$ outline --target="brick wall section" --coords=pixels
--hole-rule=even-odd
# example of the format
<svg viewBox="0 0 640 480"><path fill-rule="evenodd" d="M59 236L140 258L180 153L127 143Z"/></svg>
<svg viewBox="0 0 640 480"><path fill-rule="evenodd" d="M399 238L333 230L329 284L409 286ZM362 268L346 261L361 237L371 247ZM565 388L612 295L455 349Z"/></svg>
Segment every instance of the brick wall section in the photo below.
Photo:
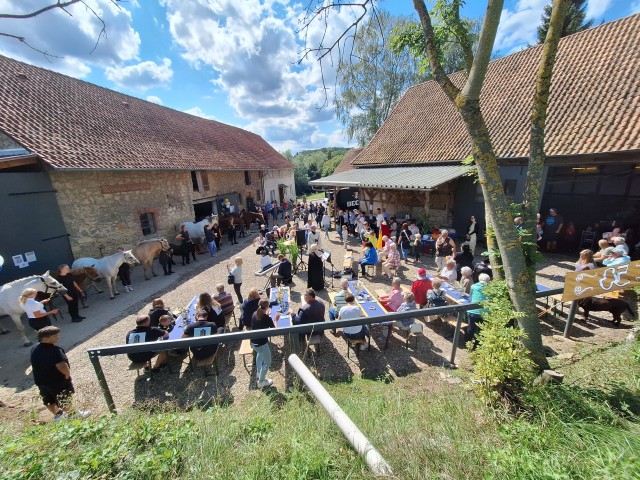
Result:
<svg viewBox="0 0 640 480"><path fill-rule="evenodd" d="M71 247L75 258L86 256L97 257L113 253L118 246L132 247L140 240L157 236L166 236L173 242L176 227L184 221L193 220L192 191L190 172L186 171L109 172L105 171L79 172L67 172L58 170L49 172L68 234ZM150 212L154 214L158 232L145 237L142 233L139 217L143 212ZM105 190L119 193L101 193ZM213 188L217 188L215 182L211 182ZM136 191L122 191L131 189Z"/></svg>

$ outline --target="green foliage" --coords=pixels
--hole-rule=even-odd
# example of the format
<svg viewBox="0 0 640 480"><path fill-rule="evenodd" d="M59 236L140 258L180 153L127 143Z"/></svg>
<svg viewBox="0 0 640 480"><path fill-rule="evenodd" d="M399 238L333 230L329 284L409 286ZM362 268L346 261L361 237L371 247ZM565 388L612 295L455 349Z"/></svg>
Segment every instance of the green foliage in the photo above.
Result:
<svg viewBox="0 0 640 480"><path fill-rule="evenodd" d="M480 331L477 335L479 346L472 352L471 357L474 369L474 376L479 380L477 384L480 397L489 404L495 406L500 402L518 403L521 393L533 378L534 370L534 365L528 356L528 352L522 343L524 332L518 328L508 326L514 320L524 315L514 310L510 299L506 282L502 281L493 281L484 288L484 292L487 298L482 304L487 311L483 316L483 321Z"/></svg>
<svg viewBox="0 0 640 480"><path fill-rule="evenodd" d="M290 149L280 153L295 164L294 176L296 191L299 196L313 191L309 185L309 181L332 174L339 163L349 149L340 147L329 147L320 149L302 151L292 156Z"/></svg>
<svg viewBox="0 0 640 480"><path fill-rule="evenodd" d="M594 22L593 19L586 21L586 0L571 0L571 4L566 14L560 37L563 37L591 28ZM543 14L541 18L542 23L537 29L538 44L544 43L549 26L552 10L552 5L550 4L545 6Z"/></svg>
<svg viewBox="0 0 640 480"><path fill-rule="evenodd" d="M183 447L195 433L192 422L186 415L164 414L140 416L134 414L120 417L103 417L92 420L72 420L31 428L22 435L4 438L0 448L0 463L4 472L2 476L6 480L13 479L66 478L71 479L100 478L121 479L174 478L180 474L184 462Z"/></svg>

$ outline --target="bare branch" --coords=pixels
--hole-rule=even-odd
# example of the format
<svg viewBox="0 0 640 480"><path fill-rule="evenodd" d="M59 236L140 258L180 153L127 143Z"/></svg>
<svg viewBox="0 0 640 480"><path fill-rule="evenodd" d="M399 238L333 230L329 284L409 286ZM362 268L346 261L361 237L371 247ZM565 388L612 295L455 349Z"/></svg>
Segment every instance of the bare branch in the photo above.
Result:
<svg viewBox="0 0 640 480"><path fill-rule="evenodd" d="M486 11L482 29L480 35L477 52L475 57L462 93L465 98L475 100L479 99L480 92L486 73L491 56L500 19L504 0L489 0Z"/></svg>
<svg viewBox="0 0 640 480"><path fill-rule="evenodd" d="M11 34L0 32L0 36L11 38L15 39L27 46L29 48L35 51L44 55L46 59L53 58L63 58L39 49L29 44L24 37Z"/></svg>
<svg viewBox="0 0 640 480"><path fill-rule="evenodd" d="M58 0L56 3L42 8L36 11L31 12L24 14L0 14L0 19L26 19L34 17L39 15L47 11L58 8L61 9L67 13L65 9L67 7L80 2L84 0L69 0L65 2Z"/></svg>

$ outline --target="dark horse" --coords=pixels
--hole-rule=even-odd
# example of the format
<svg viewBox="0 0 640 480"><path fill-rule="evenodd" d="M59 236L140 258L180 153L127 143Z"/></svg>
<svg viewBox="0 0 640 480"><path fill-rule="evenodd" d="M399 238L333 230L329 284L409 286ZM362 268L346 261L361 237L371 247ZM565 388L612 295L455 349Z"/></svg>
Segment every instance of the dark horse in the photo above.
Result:
<svg viewBox="0 0 640 480"><path fill-rule="evenodd" d="M240 218L244 224L247 230L250 230L250 226L253 222L257 222L258 225L265 224L264 216L260 213L256 213L243 210L240 214Z"/></svg>

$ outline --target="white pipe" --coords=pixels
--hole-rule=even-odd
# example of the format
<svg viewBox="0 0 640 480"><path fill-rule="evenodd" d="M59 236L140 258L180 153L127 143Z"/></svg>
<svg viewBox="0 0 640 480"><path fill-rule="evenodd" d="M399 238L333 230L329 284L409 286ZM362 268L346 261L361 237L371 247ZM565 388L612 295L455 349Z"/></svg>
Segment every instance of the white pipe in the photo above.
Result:
<svg viewBox="0 0 640 480"><path fill-rule="evenodd" d="M379 476L389 476L393 474L391 468L381 455L346 414L295 353L287 357L290 364L300 377L305 384L341 430L347 439L357 452L362 455L374 475Z"/></svg>

